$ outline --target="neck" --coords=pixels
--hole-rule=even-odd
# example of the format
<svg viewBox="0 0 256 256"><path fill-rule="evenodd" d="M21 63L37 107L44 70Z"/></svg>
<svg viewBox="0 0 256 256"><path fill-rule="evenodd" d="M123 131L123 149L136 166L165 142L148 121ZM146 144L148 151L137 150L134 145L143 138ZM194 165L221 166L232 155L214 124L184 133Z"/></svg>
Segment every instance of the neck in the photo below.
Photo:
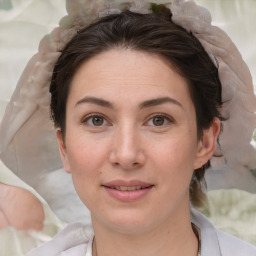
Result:
<svg viewBox="0 0 256 256"><path fill-rule="evenodd" d="M129 255L138 256L153 256L157 255L160 256L172 255L187 256L197 256L198 250L198 240L191 225L189 208L186 215L186 218L179 218L174 216L162 224L153 229L142 232L134 233L123 233L111 230L98 222L92 217L95 234L95 238L93 252L93 256L131 256Z"/></svg>

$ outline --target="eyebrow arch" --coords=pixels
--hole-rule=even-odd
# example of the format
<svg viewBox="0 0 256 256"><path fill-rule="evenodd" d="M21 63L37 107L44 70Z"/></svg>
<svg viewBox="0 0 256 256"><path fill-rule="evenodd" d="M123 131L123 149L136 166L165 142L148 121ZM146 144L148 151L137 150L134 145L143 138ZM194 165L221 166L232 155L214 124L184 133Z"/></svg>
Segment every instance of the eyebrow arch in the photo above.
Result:
<svg viewBox="0 0 256 256"><path fill-rule="evenodd" d="M172 103L179 106L179 107L183 108L182 104L178 101L172 98L168 97L160 97L162 98L158 98L149 100L142 102L139 106L140 109L159 105L166 103Z"/></svg>
<svg viewBox="0 0 256 256"><path fill-rule="evenodd" d="M112 103L109 102L103 99L99 98L86 96L86 97L83 98L76 103L75 107L81 104L86 103L90 103L104 107L111 108L113 109L114 108L112 104Z"/></svg>

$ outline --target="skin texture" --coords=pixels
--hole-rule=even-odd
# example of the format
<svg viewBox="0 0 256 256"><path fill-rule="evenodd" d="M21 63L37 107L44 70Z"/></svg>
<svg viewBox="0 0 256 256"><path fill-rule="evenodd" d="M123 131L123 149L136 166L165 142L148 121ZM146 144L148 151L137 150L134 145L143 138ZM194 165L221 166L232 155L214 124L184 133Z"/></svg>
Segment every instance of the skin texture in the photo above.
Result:
<svg viewBox="0 0 256 256"><path fill-rule="evenodd" d="M0 230L8 226L12 226L17 229L26 231L33 230L40 231L43 227L44 218L45 218L43 207L41 203L33 194L26 190L21 188L0 183Z"/></svg>
<svg viewBox="0 0 256 256"><path fill-rule="evenodd" d="M57 133L61 155L66 171L71 173L75 187L81 199L91 212L95 232L96 248L98 255L197 255L198 245L196 237L192 230L190 223L189 200L189 186L194 169L201 167L213 154L220 127L219 120L214 120L212 125L209 129L204 131L204 135L201 139L197 138L196 116L186 80L179 75L164 58L160 56L136 51L120 49L114 49L99 54L83 64L73 78L67 104L66 127L65 139L59 129ZM117 180L128 182L135 180L152 185L151 189L141 197L135 200L125 201L120 200L110 195L104 186ZM96 119L90 115L97 115Z"/></svg>

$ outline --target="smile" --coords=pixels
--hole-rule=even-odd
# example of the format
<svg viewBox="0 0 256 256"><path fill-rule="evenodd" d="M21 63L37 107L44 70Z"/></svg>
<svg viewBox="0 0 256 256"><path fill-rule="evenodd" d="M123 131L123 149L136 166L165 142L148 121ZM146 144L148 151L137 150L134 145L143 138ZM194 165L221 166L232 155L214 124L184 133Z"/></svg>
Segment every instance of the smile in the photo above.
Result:
<svg viewBox="0 0 256 256"><path fill-rule="evenodd" d="M117 181L111 182L102 186L105 190L109 196L116 200L123 202L129 202L136 201L143 198L149 194L154 186L154 185L142 182L136 181L127 182L121 181Z"/></svg>

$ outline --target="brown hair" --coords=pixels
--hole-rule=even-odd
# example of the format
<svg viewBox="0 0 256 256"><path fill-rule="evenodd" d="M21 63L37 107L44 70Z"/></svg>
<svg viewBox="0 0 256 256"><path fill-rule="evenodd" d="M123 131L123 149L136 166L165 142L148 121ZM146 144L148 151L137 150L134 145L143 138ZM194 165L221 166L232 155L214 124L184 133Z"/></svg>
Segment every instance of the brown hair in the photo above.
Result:
<svg viewBox="0 0 256 256"><path fill-rule="evenodd" d="M189 87L191 97L195 107L198 136L200 138L204 129L209 128L215 116L221 120L223 120L218 110L222 106L221 97L221 86L218 74L218 70L212 62L200 43L193 35L171 21L171 12L166 8L161 6L161 8L155 8L151 14L141 14L124 11L119 14L110 15L97 21L80 31L66 46L58 60L55 66L50 87L51 97L51 114L56 127L60 127L63 134L65 136L66 105L70 84L74 75L83 62L104 51L115 48L122 48L148 52L161 55L167 59L176 70L180 74L187 80ZM190 196L191 200L194 205L200 205L204 194L200 183L204 180L205 168L209 167L210 161L203 167L194 171L190 187Z"/></svg>

